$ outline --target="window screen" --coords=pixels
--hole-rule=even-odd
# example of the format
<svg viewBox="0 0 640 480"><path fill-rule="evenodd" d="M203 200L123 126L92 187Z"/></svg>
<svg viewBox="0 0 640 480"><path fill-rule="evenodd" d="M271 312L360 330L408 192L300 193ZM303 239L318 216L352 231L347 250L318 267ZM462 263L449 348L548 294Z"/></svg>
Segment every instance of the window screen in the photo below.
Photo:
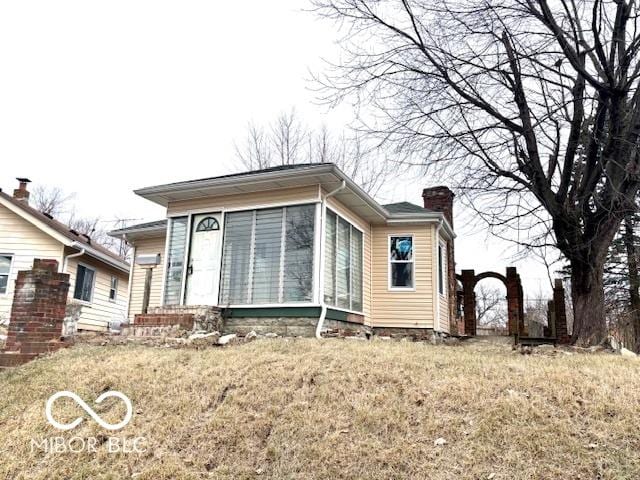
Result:
<svg viewBox="0 0 640 480"><path fill-rule="evenodd" d="M8 282L12 260L12 255L0 255L0 294L4 294L7 293L8 287Z"/></svg>

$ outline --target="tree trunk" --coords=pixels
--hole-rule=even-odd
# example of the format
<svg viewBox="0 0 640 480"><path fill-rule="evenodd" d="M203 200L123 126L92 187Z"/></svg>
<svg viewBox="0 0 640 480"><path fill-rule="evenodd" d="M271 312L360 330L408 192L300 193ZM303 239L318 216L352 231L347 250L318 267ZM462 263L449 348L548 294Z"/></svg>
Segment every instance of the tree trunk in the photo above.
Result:
<svg viewBox="0 0 640 480"><path fill-rule="evenodd" d="M640 275L638 269L638 253L634 239L634 223L632 215L628 215L625 219L624 224L624 235L623 235L627 258L630 302L629 304L631 319L633 326L635 344L633 350L640 353Z"/></svg>
<svg viewBox="0 0 640 480"><path fill-rule="evenodd" d="M592 259L590 262L571 260L571 275L572 279L571 290L574 312L574 321L572 337L572 343L581 346L599 345L607 339L607 331L605 315L604 292L603 272L604 268L604 261Z"/></svg>

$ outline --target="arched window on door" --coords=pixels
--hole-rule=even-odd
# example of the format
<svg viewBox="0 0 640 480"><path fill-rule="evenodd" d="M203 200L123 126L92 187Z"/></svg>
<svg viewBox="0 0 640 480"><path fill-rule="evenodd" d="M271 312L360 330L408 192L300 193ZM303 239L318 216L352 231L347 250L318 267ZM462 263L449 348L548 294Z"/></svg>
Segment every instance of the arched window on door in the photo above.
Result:
<svg viewBox="0 0 640 480"><path fill-rule="evenodd" d="M207 217L200 221L196 229L196 232L200 232L215 231L220 229L218 221L212 217Z"/></svg>

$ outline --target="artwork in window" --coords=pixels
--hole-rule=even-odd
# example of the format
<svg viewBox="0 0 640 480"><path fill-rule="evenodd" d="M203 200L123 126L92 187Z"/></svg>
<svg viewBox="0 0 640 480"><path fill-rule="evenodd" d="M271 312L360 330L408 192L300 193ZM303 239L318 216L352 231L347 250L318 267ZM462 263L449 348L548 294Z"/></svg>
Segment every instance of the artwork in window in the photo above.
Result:
<svg viewBox="0 0 640 480"><path fill-rule="evenodd" d="M219 224L216 218L210 217L206 217L199 222L196 229L196 232L200 232L213 231L219 230Z"/></svg>
<svg viewBox="0 0 640 480"><path fill-rule="evenodd" d="M78 265L76 275L74 293L74 297L75 299L91 303L93 291L95 272L94 270L83 265Z"/></svg>
<svg viewBox="0 0 640 480"><path fill-rule="evenodd" d="M413 241L412 237L391 237L390 257L392 260L396 260L411 261L413 254Z"/></svg>
<svg viewBox="0 0 640 480"><path fill-rule="evenodd" d="M7 293L8 286L8 282L12 260L12 256L8 255L0 255L0 294L3 294Z"/></svg>
<svg viewBox="0 0 640 480"><path fill-rule="evenodd" d="M413 237L409 236L391 236L389 243L390 249L389 253L390 271L390 288L414 288L414 272Z"/></svg>

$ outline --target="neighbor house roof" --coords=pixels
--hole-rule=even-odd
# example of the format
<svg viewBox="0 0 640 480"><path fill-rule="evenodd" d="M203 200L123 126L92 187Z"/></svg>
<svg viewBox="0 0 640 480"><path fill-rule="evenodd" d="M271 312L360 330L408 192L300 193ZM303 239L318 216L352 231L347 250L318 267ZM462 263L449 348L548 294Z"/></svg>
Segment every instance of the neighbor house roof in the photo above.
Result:
<svg viewBox="0 0 640 480"><path fill-rule="evenodd" d="M90 237L81 234L72 230L66 225L50 216L43 213L32 207L25 202L16 199L0 190L0 205L2 205L41 230L55 238L66 246L81 249L85 249L86 254L125 272L129 272L129 264L121 257L104 247L92 241Z"/></svg>
<svg viewBox="0 0 640 480"><path fill-rule="evenodd" d="M199 198L242 194L286 188L320 185L325 192L336 191L334 197L364 219L374 224L434 221L442 222L445 232L450 236L454 236L452 228L442 213L428 210L408 202L395 203L383 206L376 201L333 163L309 163L280 166L246 172L172 183L138 189L135 193L166 208L170 203ZM140 225L130 227L113 232L116 236L127 235L139 229ZM151 222L157 227L157 222Z"/></svg>

